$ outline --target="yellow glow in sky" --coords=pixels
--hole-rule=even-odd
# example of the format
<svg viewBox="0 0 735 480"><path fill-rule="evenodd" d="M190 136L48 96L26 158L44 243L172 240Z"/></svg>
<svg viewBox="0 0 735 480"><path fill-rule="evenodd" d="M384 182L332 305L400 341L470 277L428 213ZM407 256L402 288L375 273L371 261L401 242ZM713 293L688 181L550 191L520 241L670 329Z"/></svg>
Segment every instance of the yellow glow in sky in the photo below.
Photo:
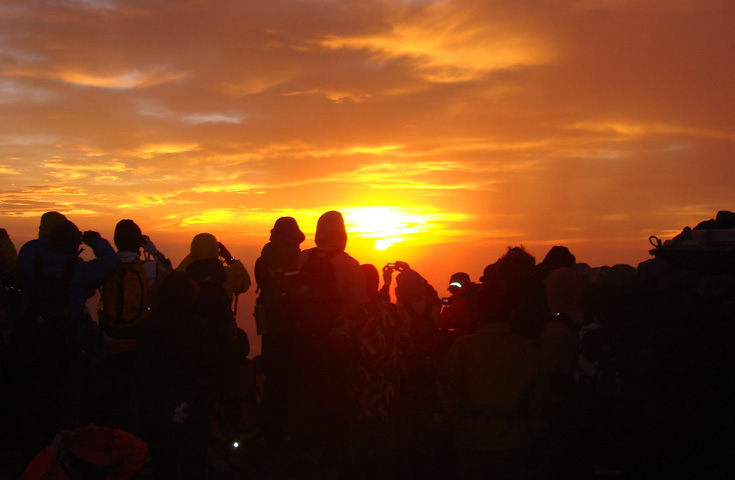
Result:
<svg viewBox="0 0 735 480"><path fill-rule="evenodd" d="M379 250L385 250L392 245L406 240L419 233L426 232L429 228L429 221L437 219L430 213L422 213L398 207L386 206L371 206L369 207L355 207L344 209L343 214L348 230L351 236L374 239L374 249Z"/></svg>

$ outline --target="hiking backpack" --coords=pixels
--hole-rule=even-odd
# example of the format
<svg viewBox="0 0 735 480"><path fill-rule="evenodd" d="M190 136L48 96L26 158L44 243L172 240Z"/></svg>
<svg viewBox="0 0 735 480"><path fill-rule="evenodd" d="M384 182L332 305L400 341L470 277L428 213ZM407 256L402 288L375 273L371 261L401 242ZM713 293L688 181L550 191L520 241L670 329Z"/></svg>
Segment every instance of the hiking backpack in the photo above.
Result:
<svg viewBox="0 0 735 480"><path fill-rule="evenodd" d="M100 326L104 332L114 338L121 339L133 339L137 337L137 328L142 319L150 314L149 305L149 290L147 277L140 259L136 259L129 263L121 263L103 287L98 318Z"/></svg>
<svg viewBox="0 0 735 480"><path fill-rule="evenodd" d="M313 248L307 251L308 258L297 273L288 276L290 281L289 287L284 295L287 321L294 333L310 335L324 334L334 327L338 326L341 309L341 302L337 295L337 286L336 273L331 260L341 251L326 251Z"/></svg>
<svg viewBox="0 0 735 480"><path fill-rule="evenodd" d="M580 328L567 313L556 313L555 318L559 320L576 335L579 337L579 350L575 370L575 378L577 382L601 397L610 399L620 396L622 389L619 353L610 331L588 316L584 325Z"/></svg>

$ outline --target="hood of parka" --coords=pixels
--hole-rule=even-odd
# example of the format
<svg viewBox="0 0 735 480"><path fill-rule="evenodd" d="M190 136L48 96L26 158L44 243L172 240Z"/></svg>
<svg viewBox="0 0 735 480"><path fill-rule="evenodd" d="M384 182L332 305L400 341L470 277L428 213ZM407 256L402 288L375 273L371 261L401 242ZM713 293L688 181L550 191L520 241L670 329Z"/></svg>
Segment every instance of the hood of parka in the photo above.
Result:
<svg viewBox="0 0 735 480"><path fill-rule="evenodd" d="M338 250L345 251L347 240L347 235L343 217L341 213L337 211L330 211L323 214L318 220L315 237L315 242L318 248L330 251Z"/></svg>

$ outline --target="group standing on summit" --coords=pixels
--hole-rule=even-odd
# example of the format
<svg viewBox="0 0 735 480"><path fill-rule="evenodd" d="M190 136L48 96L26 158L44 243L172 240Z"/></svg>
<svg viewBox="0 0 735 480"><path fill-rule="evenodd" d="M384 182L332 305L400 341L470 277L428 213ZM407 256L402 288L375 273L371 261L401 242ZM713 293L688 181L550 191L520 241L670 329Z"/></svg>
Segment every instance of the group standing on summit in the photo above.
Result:
<svg viewBox="0 0 735 480"><path fill-rule="evenodd" d="M590 478L596 474L622 475L627 470L655 471L649 454L660 446L636 445L640 428L666 425L667 418L638 420L635 408L654 405L653 387L645 382L646 358L660 358L669 346L640 346L661 313L683 300L670 294L687 285L661 283L678 272L661 262L596 270L578 262L566 247L553 247L540 264L524 247L514 247L485 268L477 284L464 271L452 274L444 299L408 262L398 261L378 268L349 256L344 220L338 211L325 212L318 220L312 249L300 250L305 236L292 216L277 219L253 269L257 296L253 320L262 339L262 353L251 359L248 335L235 323L237 295L250 289L251 279L245 265L209 232L194 236L189 253L176 268L132 219L118 221L112 245L93 230L83 231L57 211L42 215L37 239L25 243L17 254L6 230L0 230L2 280L1 451L19 450L16 469L21 478L223 478L215 475L242 472L256 478ZM730 314L732 282L706 303L713 318ZM88 298L101 292L96 322L85 307ZM79 256L83 244L92 249L95 258L84 262ZM633 408L627 393L634 390L639 397Z"/></svg>

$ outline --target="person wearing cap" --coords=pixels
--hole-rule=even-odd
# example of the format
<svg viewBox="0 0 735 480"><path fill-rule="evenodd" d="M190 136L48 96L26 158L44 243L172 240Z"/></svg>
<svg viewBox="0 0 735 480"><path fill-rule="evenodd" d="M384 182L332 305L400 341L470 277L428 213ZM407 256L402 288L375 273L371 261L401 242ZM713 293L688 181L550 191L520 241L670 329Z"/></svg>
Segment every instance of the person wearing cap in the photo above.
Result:
<svg viewBox="0 0 735 480"><path fill-rule="evenodd" d="M448 338L453 339L459 336L471 333L475 330L475 322L471 315L469 303L473 292L474 284L467 273L463 272L457 272L452 275L447 289L451 294L441 312L440 329Z"/></svg>
<svg viewBox="0 0 735 480"><path fill-rule="evenodd" d="M218 242L215 236L209 233L199 233L192 240L189 253L176 268L176 271L182 272L186 272L188 265L195 261L221 258L225 263L226 279L224 285L225 291L232 305L235 295L246 292L249 288L251 284L251 279L249 274L241 261L234 258L228 250L222 243Z"/></svg>

